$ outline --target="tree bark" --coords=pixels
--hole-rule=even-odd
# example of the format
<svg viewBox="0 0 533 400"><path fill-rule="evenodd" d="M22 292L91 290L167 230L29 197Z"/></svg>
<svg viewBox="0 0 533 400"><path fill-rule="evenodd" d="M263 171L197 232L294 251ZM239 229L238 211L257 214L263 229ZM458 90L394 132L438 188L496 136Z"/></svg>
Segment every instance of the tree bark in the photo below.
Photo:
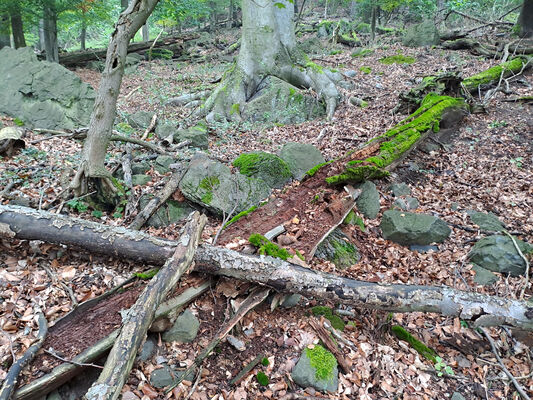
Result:
<svg viewBox="0 0 533 400"><path fill-rule="evenodd" d="M180 239L172 257L168 259L166 263L158 273L148 284L133 306L128 310L128 315L122 325L120 334L107 358L104 368L98 379L91 387L85 396L88 400L92 399L96 400L117 399L133 365L137 353L152 322L158 306L191 265L197 247L200 240L201 234L207 220L205 215L201 216L198 212L194 212L181 233Z"/></svg>
<svg viewBox="0 0 533 400"><path fill-rule="evenodd" d="M207 114L206 120L211 121L221 118L226 119L239 119L240 115L235 111L235 104L240 105L239 109L244 109L246 103L257 91L258 86L267 76L275 76L292 84L297 87L308 89L313 88L326 104L328 120L332 118L339 99L340 95L335 85L324 72L312 68L304 69L306 64L305 55L297 49L294 31L294 6L287 0L281 0L284 7L278 8L275 3L270 0L244 0L242 6L242 28L241 47L236 63L207 101L201 112Z"/></svg>
<svg viewBox="0 0 533 400"><path fill-rule="evenodd" d="M107 188L110 194L104 194L105 197L112 197L115 190L110 178L110 174L106 169L104 163L108 144L112 134L112 128L116 113L116 104L119 93L124 71L129 42L134 35L144 24L159 0L132 0L127 9L120 15L108 47L105 66L90 120L89 129L82 153L79 169L72 183L71 187L77 195L87 194L90 180L99 182L101 188Z"/></svg>
<svg viewBox="0 0 533 400"><path fill-rule="evenodd" d="M86 42L87 28L85 16L84 14L83 16L80 35L80 50L83 51L86 49Z"/></svg>
<svg viewBox="0 0 533 400"><path fill-rule="evenodd" d="M57 14L55 0L48 0L44 3L43 12L43 22L44 44L44 48L46 56L46 60L52 62L59 62L59 55L57 37Z"/></svg>
<svg viewBox="0 0 533 400"><path fill-rule="evenodd" d="M11 29L15 46L17 48L26 47L26 45L23 28L23 23L18 4L17 4L10 11L11 25Z"/></svg>
<svg viewBox="0 0 533 400"><path fill-rule="evenodd" d="M149 27L147 21L142 27L141 32L143 42L144 41L149 41Z"/></svg>
<svg viewBox="0 0 533 400"><path fill-rule="evenodd" d="M10 47L10 30L9 23L10 21L8 12L3 14L0 14L0 49L4 47Z"/></svg>
<svg viewBox="0 0 533 400"><path fill-rule="evenodd" d="M508 325L527 330L533 330L533 308L526 302L490 296L443 287L390 284L381 284L359 281L313 270L288 263L277 258L245 255L237 252L204 244L198 247L195 257L196 271L225 276L262 284L284 293L299 293L305 296L331 300L337 303L359 307L399 312L431 312L449 316L456 316L473 322L474 326ZM107 226L97 223L22 207L0 205L0 236L31 240L42 240L52 243L60 243L84 248L88 251L141 261L148 264L162 265L172 254L176 242L160 239L141 232Z"/></svg>
<svg viewBox="0 0 533 400"><path fill-rule="evenodd" d="M520 37L525 38L529 38L533 37L533 0L524 0L522 6L520 14L518 19L518 23L520 26Z"/></svg>

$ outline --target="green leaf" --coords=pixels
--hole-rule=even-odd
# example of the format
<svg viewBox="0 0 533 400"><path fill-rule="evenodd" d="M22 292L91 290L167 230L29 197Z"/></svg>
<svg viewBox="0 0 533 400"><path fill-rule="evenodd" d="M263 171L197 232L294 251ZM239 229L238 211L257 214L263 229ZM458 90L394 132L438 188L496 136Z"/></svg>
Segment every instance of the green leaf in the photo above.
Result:
<svg viewBox="0 0 533 400"><path fill-rule="evenodd" d="M91 214L92 216L97 218L101 218L103 215L102 211L97 210L93 210Z"/></svg>
<svg viewBox="0 0 533 400"><path fill-rule="evenodd" d="M287 7L282 3L277 2L273 4L275 5L273 6L275 6L280 9L283 9Z"/></svg>

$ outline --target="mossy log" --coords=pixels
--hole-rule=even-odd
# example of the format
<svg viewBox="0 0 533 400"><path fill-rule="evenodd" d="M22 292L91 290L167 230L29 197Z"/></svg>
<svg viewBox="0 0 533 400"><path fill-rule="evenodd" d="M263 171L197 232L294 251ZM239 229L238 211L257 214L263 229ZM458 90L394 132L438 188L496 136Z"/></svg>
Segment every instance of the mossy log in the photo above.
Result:
<svg viewBox="0 0 533 400"><path fill-rule="evenodd" d="M373 150L371 155L363 159L358 158L359 152L353 152L342 173L326 178L327 183L335 185L349 183L356 183L371 179L384 177L389 175L389 171L396 166L401 159L419 143L433 132L439 132L441 122L461 120L456 117L461 116L467 109L464 99L445 96L439 96L431 93L425 97L419 109L390 130L368 142L364 148Z"/></svg>
<svg viewBox="0 0 533 400"><path fill-rule="evenodd" d="M488 69L480 73L467 78L463 80L462 85L468 92L474 93L480 90L489 88L499 82L503 78L508 78L508 77L519 73L531 65L531 59L527 57L516 57L516 58Z"/></svg>
<svg viewBox="0 0 533 400"><path fill-rule="evenodd" d="M305 296L320 299L328 299L336 303L359 307L399 312L431 312L449 316L456 316L473 322L474 326L508 325L526 330L533 330L533 307L527 302L490 296L446 287L388 284L380 284L355 280L294 265L279 259L265 256L250 256L226 249L204 244L198 247L195 256L196 271L229 277L261 284L285 293L299 293ZM141 261L148 264L163 265L172 254L176 243L140 232L114 227L70 217L22 207L0 205L0 237L47 241L80 247L92 252Z"/></svg>

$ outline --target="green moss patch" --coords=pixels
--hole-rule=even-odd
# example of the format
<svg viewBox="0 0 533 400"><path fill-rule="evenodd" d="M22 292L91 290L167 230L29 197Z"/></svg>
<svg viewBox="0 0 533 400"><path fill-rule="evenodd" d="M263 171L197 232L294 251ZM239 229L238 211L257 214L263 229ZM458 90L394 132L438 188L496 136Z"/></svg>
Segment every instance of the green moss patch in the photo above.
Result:
<svg viewBox="0 0 533 400"><path fill-rule="evenodd" d="M379 59L379 62L386 65L397 64L412 64L416 62L415 58L411 56L406 56L401 54L397 54L397 55L385 57Z"/></svg>
<svg viewBox="0 0 533 400"><path fill-rule="evenodd" d="M391 327L392 332L398 339L403 340L410 344L417 352L427 359L435 363L438 355L436 352L417 339L401 326L397 325Z"/></svg>
<svg viewBox="0 0 533 400"><path fill-rule="evenodd" d="M333 354L325 349L324 347L318 345L311 349L309 348L306 349L306 356L309 358L311 366L316 370L315 376L318 380L329 381L334 378L333 374L334 370L337 365L337 361Z"/></svg>
<svg viewBox="0 0 533 400"><path fill-rule="evenodd" d="M518 72L522 69L523 65L527 63L527 58L517 57L516 58L488 69L480 73L464 79L462 83L466 90L471 91L477 90L478 86L498 82L501 77L505 78L514 73Z"/></svg>
<svg viewBox="0 0 533 400"><path fill-rule="evenodd" d="M251 244L255 246L259 249L259 254L266 255L282 259L283 260L287 260L290 256L289 252L285 249L280 247L273 243L262 235L258 234L252 234L248 239Z"/></svg>
<svg viewBox="0 0 533 400"><path fill-rule="evenodd" d="M372 70L370 67L366 66L361 66L359 70L365 74L369 74L373 71Z"/></svg>
<svg viewBox="0 0 533 400"><path fill-rule="evenodd" d="M258 382L261 386L267 386L269 383L269 379L267 375L263 372L262 373L261 371L256 374L256 378Z"/></svg>
<svg viewBox="0 0 533 400"><path fill-rule="evenodd" d="M276 155L264 152L252 152L250 153L243 153L233 161L233 165L239 169L240 173L249 177L258 178L263 180L271 187L281 187L292 177L290 170L289 165L282 159Z"/></svg>
<svg viewBox="0 0 533 400"><path fill-rule="evenodd" d="M306 172L305 175L310 177L314 176L319 169L326 165L330 164L333 161L329 161L322 163L318 164Z"/></svg>
<svg viewBox="0 0 533 400"><path fill-rule="evenodd" d="M422 134L430 130L438 132L440 119L445 111L454 108L466 108L464 99L437 95L430 93L424 99L420 107L414 113L384 134L372 140L369 144L376 140L380 141L380 147L377 155L361 160L355 160L348 162L343 173L325 179L331 184L355 183L390 175L384 168L399 158L411 148L420 138Z"/></svg>
<svg viewBox="0 0 533 400"><path fill-rule="evenodd" d="M332 309L328 307L324 306L316 306L311 309L312 314L316 316L323 316L331 322L332 327L340 331L344 331L345 325L344 321L337 315L333 314Z"/></svg>
<svg viewBox="0 0 533 400"><path fill-rule="evenodd" d="M220 181L218 177L214 176L208 176L210 177L206 177L200 182L199 186L200 188L205 190L206 192L202 195L201 200L202 202L206 204L210 204L213 199L213 191L219 184L220 186Z"/></svg>

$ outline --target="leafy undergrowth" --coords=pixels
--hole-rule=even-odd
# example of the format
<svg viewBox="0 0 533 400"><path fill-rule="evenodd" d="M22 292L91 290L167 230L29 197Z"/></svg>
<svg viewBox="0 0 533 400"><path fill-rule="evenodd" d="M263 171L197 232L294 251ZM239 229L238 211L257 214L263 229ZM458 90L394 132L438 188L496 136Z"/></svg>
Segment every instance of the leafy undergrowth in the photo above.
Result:
<svg viewBox="0 0 533 400"><path fill-rule="evenodd" d="M468 400L486 392L493 399L517 398L482 338L458 319L418 313L393 315L391 322L386 313L364 310L347 310L353 315L343 318L346 325L343 336L356 346L341 348L352 369L349 374L341 375L338 394L322 395L325 399L444 398L459 390ZM529 106L504 102L501 92L488 107L488 114L469 115L455 134L455 142L446 152L440 147L428 154L417 151L404 160L391 177L409 183L420 204L418 211L438 215L449 223L475 228L466 216L467 209L495 213L512 231L521 231L531 240L533 229L533 204L532 167L533 119ZM341 103L333 122L314 121L295 126L256 127L221 123L210 131L209 153L230 163L239 153L259 150L276 152L285 142L296 141L315 144L328 160L343 155L346 151L391 128L406 116L390 114L400 91L413 87L418 76L460 66L465 77L481 71L493 64L460 51L408 49L395 45L379 47L367 58L352 58L347 47L337 54L321 57L320 63L339 70L354 69L356 89L342 92L370 100L366 109ZM0 241L0 328L0 379L5 376L7 362L13 352L17 358L30 346L37 331L35 313L38 305L51 322L72 309L72 300L64 286L71 288L78 302L94 297L148 267L42 243L5 240ZM270 311L266 304L248 314L241 323L245 333L238 333L248 348L241 353L225 342L207 359L193 399L277 399L299 389L292 384L288 375L304 347L319 342L308 322L311 307L325 304L310 300L299 307ZM472 268L466 257L479 233L454 228L452 236L435 252L420 254L380 238L378 220L364 219L365 232L354 226L344 229L360 250L361 262L340 272L332 263L311 260L311 268L374 282L446 285L460 289L515 298L524 279L502 277L490 287L475 286ZM52 203L70 180L82 144L67 138L55 138L28 146L18 157L0 162L0 190L11 181L16 182L14 193L35 208ZM157 112L160 118L188 119L191 109L160 106L165 99L204 85L220 74L227 65L153 62L141 65L137 71L125 77L119 101L119 115L144 110ZM247 285L225 279L212 291L200 297L191 307L201 320L200 333L193 343L185 345L159 343L156 357L136 364L124 389L139 397L164 398L148 381L149 375L166 361L171 365L190 363L222 324L230 297L244 297ZM496 329L490 330L507 367L526 389L532 390L530 336L512 338L508 331ZM454 378L438 376L432 364L406 343L395 338L387 329L388 324L400 325L436 352L454 372ZM66 211L109 224L127 225L121 212L95 213L80 200L78 204L63 207ZM255 369L235 388L228 383L246 364L262 352L271 362ZM399 53L418 59L413 65L383 65L378 59ZM388 181L377 182L382 196L381 212L389 209L394 199L387 193ZM172 226L162 229L148 228L151 234L175 239L179 228ZM154 170L151 182L135 191L151 192L164 178ZM211 219L202 239L211 241L221 221ZM96 86L100 75L87 69L77 71L83 79ZM191 388L182 383L169 398L183 398ZM254 377L261 370L269 377L269 384L263 388ZM113 143L110 160L121 155L122 146ZM524 85L512 87L520 95L532 94ZM31 131L27 142L42 137ZM369 74L360 71L361 66L369 67ZM525 77L531 86L533 80L531 74ZM3 119L4 124L14 124L10 119ZM125 96L140 86L127 100ZM308 395L320 395L308 390Z"/></svg>

